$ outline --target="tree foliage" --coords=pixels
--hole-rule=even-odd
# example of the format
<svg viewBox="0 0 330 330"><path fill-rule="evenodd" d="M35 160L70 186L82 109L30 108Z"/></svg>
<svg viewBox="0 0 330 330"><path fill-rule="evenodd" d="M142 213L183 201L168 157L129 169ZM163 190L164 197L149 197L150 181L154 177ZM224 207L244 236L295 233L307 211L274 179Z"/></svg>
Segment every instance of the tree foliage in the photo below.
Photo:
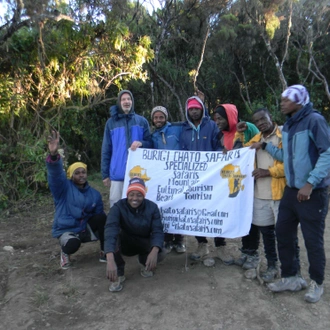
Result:
<svg viewBox="0 0 330 330"><path fill-rule="evenodd" d="M238 0L159 0L159 7L149 13L142 4L148 1L104 0L6 0L7 9L0 19L0 207L37 191L46 186L44 159L46 154L45 139L50 129L60 130L67 163L79 159L87 163L90 169L99 170L101 144L105 122L109 116L109 106L115 102L118 91L124 88L130 88L134 95L137 112L149 118L153 105L165 105L169 110L171 121L185 120L185 101L198 88L206 95L205 101L210 113L217 103L231 102L237 105L241 118L249 119L252 109L266 105L272 112L275 119L281 123L284 119L279 113L279 95L287 85L302 83L309 89L314 106L328 118L330 95L328 82L330 75L327 60L330 54L329 30L330 16L328 1L304 0Z"/></svg>

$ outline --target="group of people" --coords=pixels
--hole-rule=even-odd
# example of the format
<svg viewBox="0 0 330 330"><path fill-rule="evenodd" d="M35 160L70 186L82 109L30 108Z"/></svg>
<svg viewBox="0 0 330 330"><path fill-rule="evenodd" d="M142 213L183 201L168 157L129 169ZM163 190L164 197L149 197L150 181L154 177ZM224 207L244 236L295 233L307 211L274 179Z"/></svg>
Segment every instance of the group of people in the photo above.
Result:
<svg viewBox="0 0 330 330"><path fill-rule="evenodd" d="M186 121L182 123L170 123L167 109L160 105L151 110L151 121L155 129L151 135L147 119L135 113L133 94L126 89L119 93L116 105L110 108L111 117L106 123L102 146L101 172L104 185L110 188L110 212L105 216L100 193L87 184L87 166L80 162L72 164L64 175L62 159L58 153L60 134L54 131L48 140L50 154L46 159L49 185L55 201L55 216L52 233L59 241L61 248L61 268L66 269L71 266L70 255L76 252L82 243L100 239L100 262L107 262L107 276L111 282L109 289L112 293L122 290L125 277L125 262L122 256L138 255L142 277L152 277L157 264L173 249L178 253L186 252L182 234L164 234L161 217L157 204L145 198L146 188L143 180L138 177L131 178L126 193L126 198L122 198L126 164L129 148L133 151L140 147L159 149L201 151L226 151L247 146L256 150L255 168L252 174L255 180L253 208L253 218L249 234L242 238L241 255L235 260L228 251L225 238L217 236L214 240L218 258L226 265L236 264L245 269L255 269L260 261L258 251L261 231L267 262L267 270L261 275L271 292L296 291L309 287L304 299L309 302L316 302L322 297L325 265L324 240L325 219L328 211L328 193L330 162L330 138L328 124L322 115L314 109L307 90L303 85L292 85L282 93L281 110L287 119L283 127L277 125L266 108L257 109L252 116L252 123L240 121L236 106L232 104L219 104L214 108L212 121L200 96L193 96L187 99L185 107ZM310 281L309 286L300 273L299 249L297 231L300 224L308 256ZM189 257L194 260L201 260L209 254L207 237L197 237L197 249ZM278 258L280 262L281 278L275 281L278 276Z"/></svg>

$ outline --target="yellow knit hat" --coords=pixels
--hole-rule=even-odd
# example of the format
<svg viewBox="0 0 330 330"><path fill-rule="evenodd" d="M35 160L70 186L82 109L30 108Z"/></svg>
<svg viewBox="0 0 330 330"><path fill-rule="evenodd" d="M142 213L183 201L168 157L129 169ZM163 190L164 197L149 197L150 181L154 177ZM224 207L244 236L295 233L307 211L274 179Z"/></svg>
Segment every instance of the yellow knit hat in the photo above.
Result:
<svg viewBox="0 0 330 330"><path fill-rule="evenodd" d="M69 166L69 168L67 170L67 178L70 179L71 179L73 174L75 170L79 168L84 168L87 172L87 165L81 162L76 162Z"/></svg>

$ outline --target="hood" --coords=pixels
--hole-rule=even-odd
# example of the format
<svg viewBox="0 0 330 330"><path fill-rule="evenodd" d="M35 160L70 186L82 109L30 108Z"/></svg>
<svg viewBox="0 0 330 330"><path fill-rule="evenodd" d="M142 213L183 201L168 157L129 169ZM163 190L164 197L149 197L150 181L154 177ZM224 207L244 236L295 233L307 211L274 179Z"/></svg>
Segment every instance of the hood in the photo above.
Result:
<svg viewBox="0 0 330 330"><path fill-rule="evenodd" d="M236 133L236 128L238 121L238 111L235 105L231 104L220 104L215 107L216 109L218 106L222 106L225 110L227 116L228 122L229 127L228 132L232 132ZM224 133L226 132L224 131L223 131Z"/></svg>
<svg viewBox="0 0 330 330"><path fill-rule="evenodd" d="M217 106L222 106L225 110L227 117L229 129L227 130L222 130L223 136L223 145L227 150L231 150L233 147L233 142L235 134L237 129L236 126L238 122L238 111L235 105L231 104L220 104Z"/></svg>
<svg viewBox="0 0 330 330"><path fill-rule="evenodd" d="M203 118L207 117L207 112L205 107L202 101L199 97L195 96L191 96L193 97L188 98L185 105L185 115L187 120L192 127L194 127L194 125L191 120L188 113L188 104L189 100L194 99L200 103L202 107L202 114L201 123L203 120Z"/></svg>
<svg viewBox="0 0 330 330"><path fill-rule="evenodd" d="M135 112L134 109L134 98L132 93L128 90L123 90L118 93L117 101L116 106L111 106L110 109L110 114L111 116L118 115L125 115L124 111L122 109L120 102L121 96L126 93L127 93L131 96L132 102L132 106L130 111L128 115L132 114Z"/></svg>

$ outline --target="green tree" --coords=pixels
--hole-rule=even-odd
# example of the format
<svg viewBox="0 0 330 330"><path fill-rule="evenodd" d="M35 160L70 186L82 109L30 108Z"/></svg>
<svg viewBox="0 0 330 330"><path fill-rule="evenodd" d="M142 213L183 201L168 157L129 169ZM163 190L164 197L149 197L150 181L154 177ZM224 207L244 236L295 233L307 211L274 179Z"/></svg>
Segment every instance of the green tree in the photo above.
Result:
<svg viewBox="0 0 330 330"><path fill-rule="evenodd" d="M100 152L104 124L108 116L107 109L120 89L131 79L146 80L146 72L142 66L153 57L150 38L142 35L137 38L131 33L125 22L119 20L115 10L109 11L107 5L115 7L116 3L109 1L100 1L97 12L90 1L71 1L70 6L59 3L55 15L60 16L72 13L69 19L53 20L47 16L55 4L50 2L39 11L32 11L29 25L18 28L3 43L0 54L0 119L1 141L0 152L1 200L18 199L32 185L36 186L41 181L45 182L44 163L39 161L45 157L45 137L52 128L60 130L68 161L79 158L95 168L99 168ZM10 185L6 173L15 173L19 181L14 185ZM18 10L22 22L29 13L27 7Z"/></svg>

